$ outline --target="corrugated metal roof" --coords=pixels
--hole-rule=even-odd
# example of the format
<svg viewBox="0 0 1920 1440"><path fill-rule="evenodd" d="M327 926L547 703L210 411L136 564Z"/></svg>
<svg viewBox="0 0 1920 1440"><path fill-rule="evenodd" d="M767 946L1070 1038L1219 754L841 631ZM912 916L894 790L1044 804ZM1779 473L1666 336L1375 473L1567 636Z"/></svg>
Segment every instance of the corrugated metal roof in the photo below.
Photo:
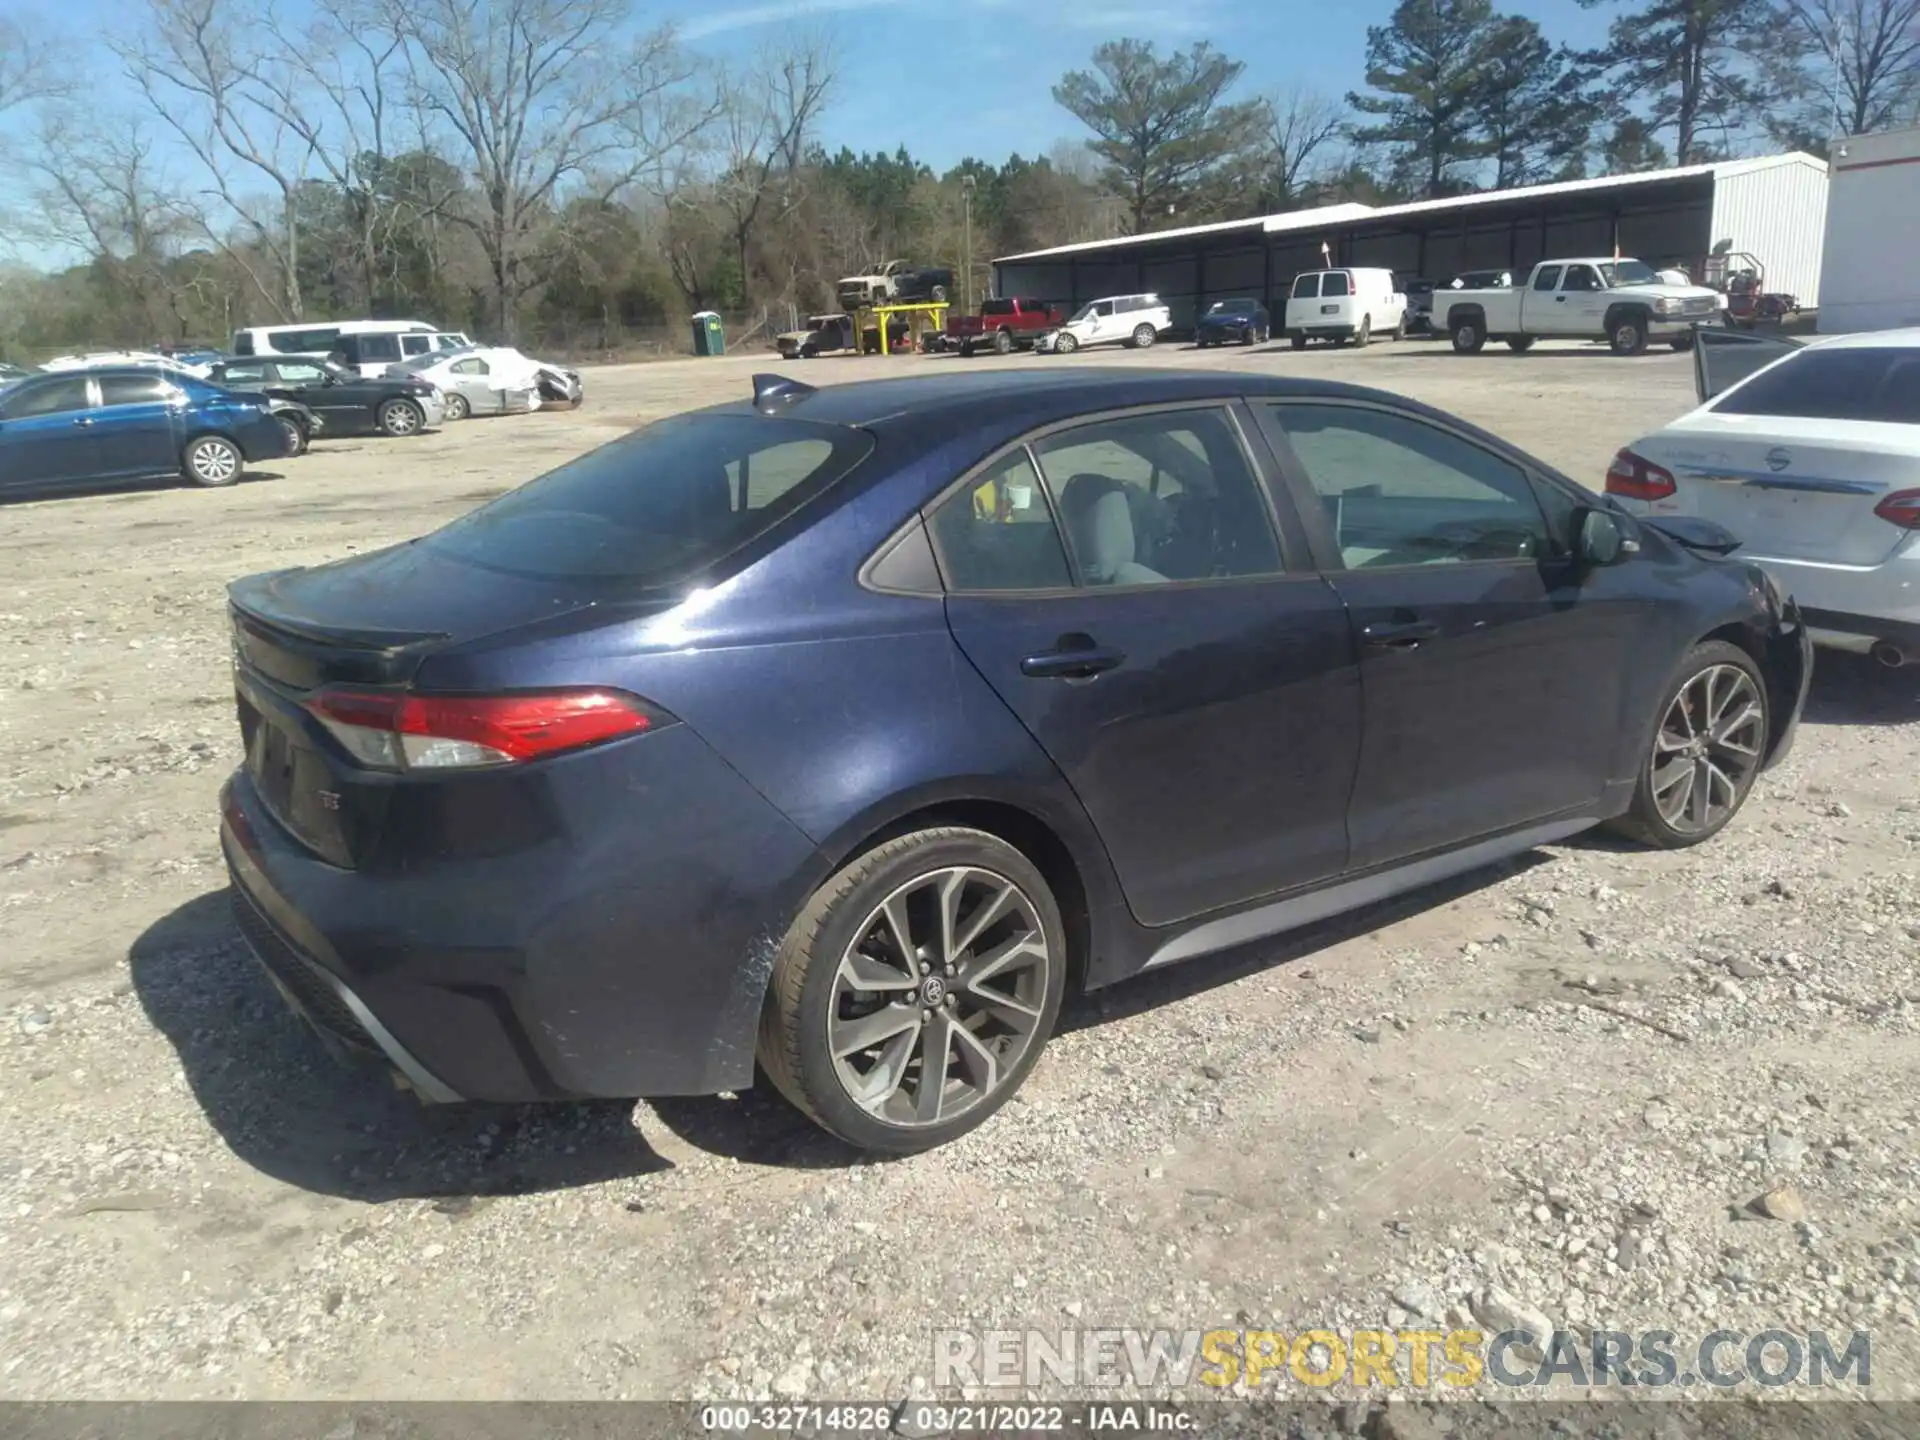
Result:
<svg viewBox="0 0 1920 1440"><path fill-rule="evenodd" d="M1800 163L1826 170L1826 162L1800 151L1778 155L1694 165L1626 175L1605 176L1380 207L1351 202L1304 210L1068 245L996 258L993 264L1029 261L1097 252L1114 252L1170 240L1251 229L1271 234L1318 229L1326 226L1467 209L1513 200L1548 199L1575 193L1630 189L1652 184L1710 176L1735 175Z"/></svg>

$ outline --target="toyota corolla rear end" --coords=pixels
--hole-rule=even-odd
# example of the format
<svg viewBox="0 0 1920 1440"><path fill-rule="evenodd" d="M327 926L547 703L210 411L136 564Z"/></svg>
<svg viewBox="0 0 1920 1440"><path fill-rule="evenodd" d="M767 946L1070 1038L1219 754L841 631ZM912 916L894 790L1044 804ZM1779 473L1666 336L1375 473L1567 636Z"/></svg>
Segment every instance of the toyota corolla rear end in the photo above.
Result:
<svg viewBox="0 0 1920 1440"><path fill-rule="evenodd" d="M684 649L660 640L661 621L684 602L684 580L826 487L867 453L863 432L735 413L664 422L583 458L418 542L327 566L252 577L231 587L234 678L246 761L222 793L222 837L239 925L279 990L339 1052L366 1055L430 1101L711 1093L751 1081L753 1036L773 950L818 862L811 842L712 749L668 701L702 691ZM763 458L756 489L729 486L726 464Z"/></svg>

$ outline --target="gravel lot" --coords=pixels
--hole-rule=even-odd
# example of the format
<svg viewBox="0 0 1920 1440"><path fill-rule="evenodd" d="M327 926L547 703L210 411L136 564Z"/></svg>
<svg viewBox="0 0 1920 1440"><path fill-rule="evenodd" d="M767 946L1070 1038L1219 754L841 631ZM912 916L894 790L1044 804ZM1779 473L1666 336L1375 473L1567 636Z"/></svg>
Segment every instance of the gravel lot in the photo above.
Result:
<svg viewBox="0 0 1920 1440"><path fill-rule="evenodd" d="M1873 1331L1873 1393L1920 1395L1920 893L1920 681L1824 655L1800 744L1723 837L1692 853L1650 854L1587 838L1289 940L1175 969L1078 1003L1017 1104L955 1147L896 1164L862 1164L767 1096L560 1109L423 1111L374 1076L338 1070L284 1011L229 926L215 827L215 790L239 759L221 607L229 578L398 541L645 420L744 392L759 361L733 357L589 371L585 410L465 423L407 441L339 440L227 493L160 489L0 508L0 1394L13 1398L556 1398L792 1396L892 1399L927 1391L937 1327L1357 1327L1540 1314L1566 1327ZM1463 360L1432 344L1339 351L814 361L803 372L816 383L966 364L1167 363L1357 378L1447 407L1596 482L1615 448L1691 406L1689 361L1666 353L1628 362L1571 345ZM1776 1220L1743 1209L1769 1190Z"/></svg>

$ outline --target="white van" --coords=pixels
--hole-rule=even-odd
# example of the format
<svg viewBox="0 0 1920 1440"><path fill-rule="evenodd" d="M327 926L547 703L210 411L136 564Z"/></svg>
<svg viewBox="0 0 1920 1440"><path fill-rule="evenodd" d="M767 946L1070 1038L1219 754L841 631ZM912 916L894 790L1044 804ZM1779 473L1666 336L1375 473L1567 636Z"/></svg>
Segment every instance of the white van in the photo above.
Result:
<svg viewBox="0 0 1920 1440"><path fill-rule="evenodd" d="M1302 349L1309 339L1329 339L1339 346L1351 342L1363 346L1376 335L1389 334L1396 340L1405 338L1407 297L1396 291L1392 271L1381 268L1340 268L1305 272L1296 276L1285 307L1284 329L1294 349Z"/></svg>
<svg viewBox="0 0 1920 1440"><path fill-rule="evenodd" d="M307 324L246 327L233 333L230 352L237 357L295 356L322 358L339 349L342 337L364 337L354 348L367 351L364 357L356 355L354 363L364 375L375 376L408 355L428 353L434 346L431 337L442 333L436 327L421 321L353 320ZM405 337L427 337L409 342Z"/></svg>

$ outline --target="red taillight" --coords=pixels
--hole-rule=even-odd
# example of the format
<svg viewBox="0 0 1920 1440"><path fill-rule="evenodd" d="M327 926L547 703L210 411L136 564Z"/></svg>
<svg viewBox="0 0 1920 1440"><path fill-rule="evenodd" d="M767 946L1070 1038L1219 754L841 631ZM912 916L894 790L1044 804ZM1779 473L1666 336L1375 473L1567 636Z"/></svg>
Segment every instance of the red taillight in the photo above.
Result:
<svg viewBox="0 0 1920 1440"><path fill-rule="evenodd" d="M1607 473L1604 488L1607 493L1629 498L1651 501L1669 497L1676 493L1677 486L1673 475L1667 470L1644 459L1624 447L1617 454Z"/></svg>
<svg viewBox="0 0 1920 1440"><path fill-rule="evenodd" d="M359 762L375 768L395 770L476 768L522 763L655 728L664 717L633 697L616 692L592 690L482 696L449 696L338 689L319 692L306 706Z"/></svg>
<svg viewBox="0 0 1920 1440"><path fill-rule="evenodd" d="M1899 527L1911 530L1920 529L1920 490L1910 489L1892 493L1883 498L1874 509L1875 515Z"/></svg>

